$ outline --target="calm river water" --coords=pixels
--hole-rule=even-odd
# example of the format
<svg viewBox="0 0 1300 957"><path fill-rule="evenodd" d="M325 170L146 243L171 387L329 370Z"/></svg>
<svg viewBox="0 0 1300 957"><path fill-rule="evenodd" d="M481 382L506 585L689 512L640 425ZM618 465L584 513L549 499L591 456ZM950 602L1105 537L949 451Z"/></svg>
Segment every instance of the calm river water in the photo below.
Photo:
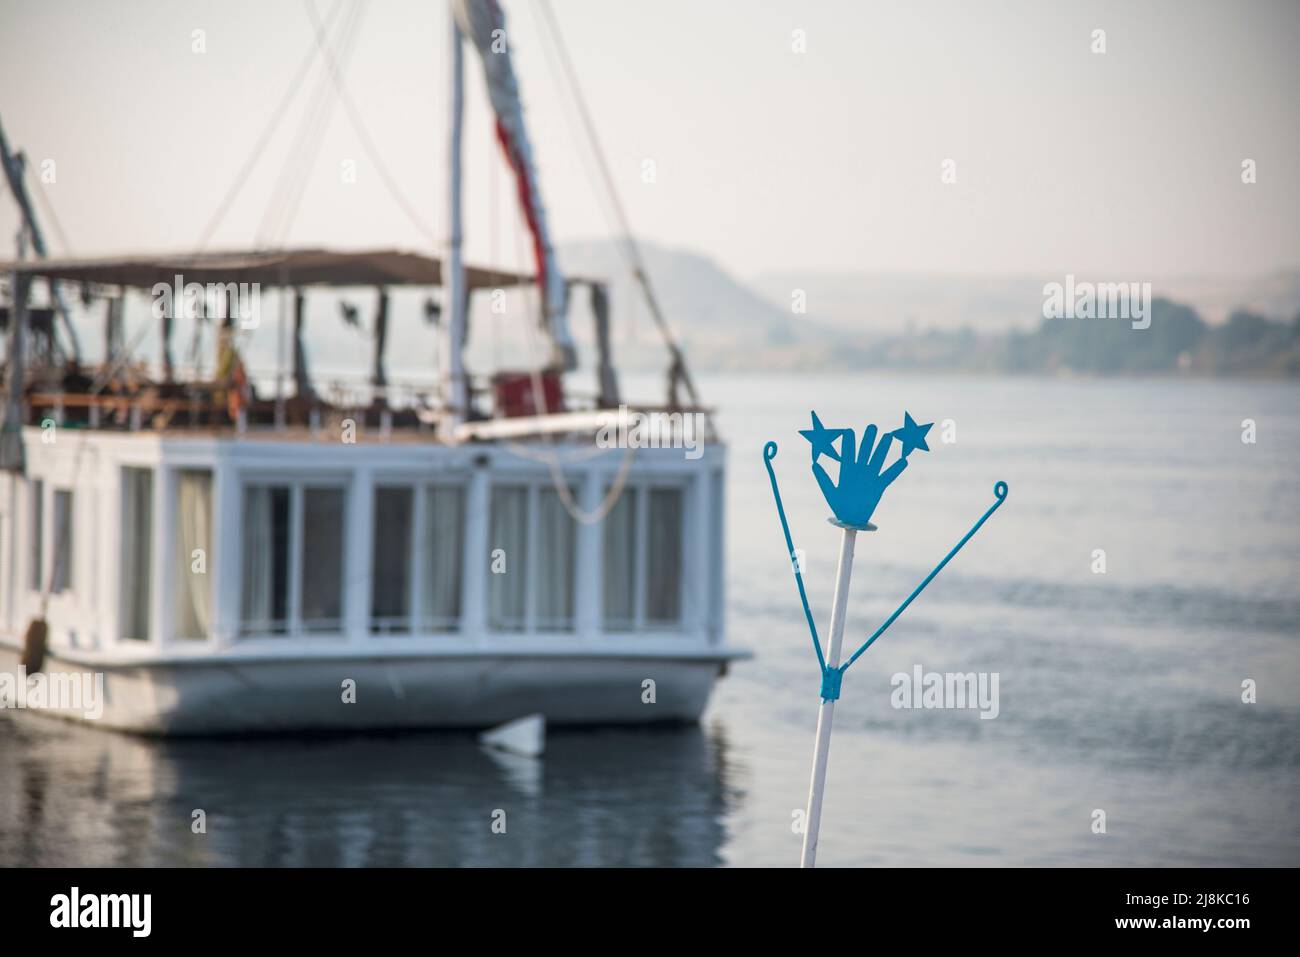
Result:
<svg viewBox="0 0 1300 957"><path fill-rule="evenodd" d="M880 531L860 537L846 642L871 632L990 504L995 480L1010 484L1009 501L886 636L848 673L837 713L819 859L822 865L1300 865L1300 386L1270 383L891 377L711 377L702 384L730 447L728 546L730 640L757 653L722 681L700 727L674 730L553 732L541 763L493 756L461 734L224 741L148 741L0 711L0 865L794 865L800 849L792 815L805 801L819 681L760 456L765 440L779 440L778 473L820 627L828 619L837 536L807 469L807 410L815 407L828 426L898 425L905 408L921 421L954 420L956 442L943 443L940 424L874 516ZM998 673L999 714L989 721L973 710L904 710L891 707L891 677L920 665L924 671ZM207 811L207 834L190 833L193 808ZM507 834L489 830L497 807L508 810ZM1256 421L1257 443L1243 445L1241 422ZM1241 702L1245 679L1257 682L1257 703ZM1093 573L1096 549L1106 551L1106 574ZM1092 832L1097 809L1106 813L1106 834Z"/></svg>

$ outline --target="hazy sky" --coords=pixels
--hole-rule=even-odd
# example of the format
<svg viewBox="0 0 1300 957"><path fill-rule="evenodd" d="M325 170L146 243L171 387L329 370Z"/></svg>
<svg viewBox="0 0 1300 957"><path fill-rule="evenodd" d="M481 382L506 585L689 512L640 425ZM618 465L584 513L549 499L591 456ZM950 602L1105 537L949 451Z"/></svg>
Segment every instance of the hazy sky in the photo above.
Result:
<svg viewBox="0 0 1300 957"><path fill-rule="evenodd" d="M636 231L657 242L704 251L744 278L767 269L894 270L1058 276L1066 272L1135 279L1172 275L1253 275L1300 262L1300 2L761 2L746 0L555 0L555 9ZM312 42L305 4L296 0L0 0L0 119L34 164L53 158L58 179L44 188L75 254L194 246ZM365 6L346 83L400 187L438 236L445 235L446 4L435 0L370 0ZM308 180L289 240L322 245L431 247L388 194L342 107L335 110L311 167L293 167L288 181ZM531 0L504 0L551 220L559 240L610 234L538 32L540 13ZM521 258L510 182L493 154L479 64L471 52L467 158L467 240L473 260ZM216 236L217 247L249 246L258 231L319 73L314 69ZM7 195L0 202L5 247L17 219ZM1244 158L1257 161L1257 184L1240 182ZM356 161L357 183L341 183L340 163ZM957 183L941 183L941 163L956 162ZM206 30L206 53L191 51L194 29ZM1089 50L1097 28L1106 30L1106 53ZM794 30L804 30L806 53L792 51ZM655 163L657 182L641 181L646 159ZM315 0L323 18L335 0Z"/></svg>

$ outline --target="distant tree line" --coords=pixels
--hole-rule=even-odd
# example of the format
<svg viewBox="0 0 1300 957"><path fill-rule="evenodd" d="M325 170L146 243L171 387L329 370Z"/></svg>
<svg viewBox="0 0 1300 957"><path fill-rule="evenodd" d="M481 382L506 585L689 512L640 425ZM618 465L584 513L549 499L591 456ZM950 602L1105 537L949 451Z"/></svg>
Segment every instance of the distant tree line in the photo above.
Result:
<svg viewBox="0 0 1300 957"><path fill-rule="evenodd" d="M1151 326L1135 330L1129 321L1117 319L1044 319L1034 331L982 336L967 328L955 331L931 331L879 340L853 348L852 365L896 368L940 368L988 372L1114 374L1189 373L1202 375L1300 377L1300 314L1289 322L1273 320L1246 310L1237 310L1221 325L1208 325L1192 308L1159 297L1151 302Z"/></svg>

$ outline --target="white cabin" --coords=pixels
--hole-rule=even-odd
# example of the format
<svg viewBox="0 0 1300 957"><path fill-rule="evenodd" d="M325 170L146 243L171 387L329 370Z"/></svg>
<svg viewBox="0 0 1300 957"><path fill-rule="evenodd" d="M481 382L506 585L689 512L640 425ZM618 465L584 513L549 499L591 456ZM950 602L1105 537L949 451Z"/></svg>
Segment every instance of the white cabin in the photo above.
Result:
<svg viewBox="0 0 1300 957"><path fill-rule="evenodd" d="M106 725L140 731L240 731L332 727L484 726L539 710L553 723L688 721L698 718L713 680L737 652L725 647L722 561L724 448L711 443L695 461L672 448L594 451L590 445L442 444L359 433L353 441L288 429L226 436L180 431L116 432L49 425L23 428L27 475L0 474L0 645L17 654L29 621L43 616L48 624L48 668L107 673ZM619 478L625 455L633 458L624 486L603 522L578 522L565 507L545 458L574 459L560 468L578 510L594 514ZM356 680L355 703L343 703L342 682Z"/></svg>

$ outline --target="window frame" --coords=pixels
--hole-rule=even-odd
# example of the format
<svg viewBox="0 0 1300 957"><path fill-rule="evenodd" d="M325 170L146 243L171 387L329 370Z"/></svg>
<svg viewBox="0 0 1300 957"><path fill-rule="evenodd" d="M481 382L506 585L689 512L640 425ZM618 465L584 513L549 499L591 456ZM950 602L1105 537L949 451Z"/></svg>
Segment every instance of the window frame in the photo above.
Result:
<svg viewBox="0 0 1300 957"><path fill-rule="evenodd" d="M541 497L543 490L558 492L550 475L510 474L503 473L490 479L487 490L489 567L486 574L492 575L490 564L491 552L496 547L491 538L492 502L496 489L524 489L526 518L525 541L524 616L520 627L503 627L493 622L491 583L490 577L483 591L485 604L484 612L488 632L495 635L516 636L555 635L576 635L580 627L581 584L579 580L582 525L570 516L574 526L571 584L570 617L566 626L543 626L539 620L537 571L542 557L539 536ZM580 498L581 476L566 476L564 478L574 501Z"/></svg>
<svg viewBox="0 0 1300 957"><path fill-rule="evenodd" d="M243 641L263 639L346 638L349 619L349 605L347 569L348 540L353 507L352 476L343 474L311 476L274 473L248 472L240 475L237 482L239 492L238 515L238 542L241 567L245 548L245 510L249 487L287 488L289 493L288 564L286 583L286 616L283 622L248 622L244 616L244 581L241 573L238 590L236 640ZM343 494L342 539L340 573L340 613L336 627L307 628L302 616L302 604L305 491L311 488L335 490Z"/></svg>
<svg viewBox="0 0 1300 957"><path fill-rule="evenodd" d="M542 560L540 537L541 509L542 495L547 492L559 493L550 477L530 487L527 549L530 563L527 570L525 618L527 634L573 634L578 630L579 576L579 560L581 525L564 507L562 496L558 500L571 525L573 540L572 570L569 576L569 619L567 624L542 623L540 613L540 593L537 574ZM581 489L571 480L566 478L571 499L578 502Z"/></svg>
<svg viewBox="0 0 1300 957"><path fill-rule="evenodd" d="M631 621L623 620L611 622L606 615L604 577L609 565L604 555L605 543L603 521L601 546L602 552L600 589L598 595L600 608L599 619L602 632L609 634L685 634L687 621L686 588L690 548L688 529L691 505L691 484L689 478L652 475L629 480L621 493L635 492L633 523L633 604ZM656 491L676 491L681 499L679 537L681 552L678 563L677 586L677 616L675 620L652 620L647 617L650 565L649 523L651 494ZM609 494L612 485L606 484L604 494Z"/></svg>
<svg viewBox="0 0 1300 957"><path fill-rule="evenodd" d="M468 477L438 477L432 478L381 474L375 476L372 484L370 528L371 581L368 588L367 635L377 638L407 638L419 635L452 635L461 633L464 627L467 568L469 485ZM456 489L461 499L459 530L461 577L459 588L457 615L454 623L435 626L426 613L423 586L427 562L427 541L428 497L432 489ZM390 490L399 489L411 494L411 533L408 537L406 564L407 612L403 617L385 617L384 622L404 622L404 626L377 629L374 602L374 566L373 557L378 526L374 518L380 489Z"/></svg>
<svg viewBox="0 0 1300 957"><path fill-rule="evenodd" d="M419 482L376 480L372 487L370 518L370 579L368 593L368 608L367 631L370 635L384 637L409 636L415 633L418 616L416 610L420 602L417 586L416 565L422 560L419 554ZM375 557L378 543L378 502L382 491L400 491L409 496L410 521L406 536L405 580L406 611L405 615L378 617L375 607L376 569ZM384 627L379 627L382 620Z"/></svg>
<svg viewBox="0 0 1300 957"><path fill-rule="evenodd" d="M349 519L351 507L349 484L326 481L304 480L296 484L291 495L291 573L290 586L292 590L290 606L292 626L288 633L296 637L346 633L348 627L347 568ZM304 597L303 555L306 544L305 516L307 494L312 491L334 492L340 494L342 511L339 523L340 540L338 565L339 575L338 583L339 605L337 627L328 619L304 619L303 601Z"/></svg>
<svg viewBox="0 0 1300 957"><path fill-rule="evenodd" d="M412 520L415 531L412 545L415 555L412 565L412 617L415 630L422 634L459 634L462 630L465 617L465 598L468 564L465 559L469 533L469 483L465 480L424 480L417 485ZM423 581L425 576L430 543L427 539L429 498L434 489L444 490L453 489L458 492L460 501L458 538L460 579L455 620L451 623L434 624L424 605Z"/></svg>

